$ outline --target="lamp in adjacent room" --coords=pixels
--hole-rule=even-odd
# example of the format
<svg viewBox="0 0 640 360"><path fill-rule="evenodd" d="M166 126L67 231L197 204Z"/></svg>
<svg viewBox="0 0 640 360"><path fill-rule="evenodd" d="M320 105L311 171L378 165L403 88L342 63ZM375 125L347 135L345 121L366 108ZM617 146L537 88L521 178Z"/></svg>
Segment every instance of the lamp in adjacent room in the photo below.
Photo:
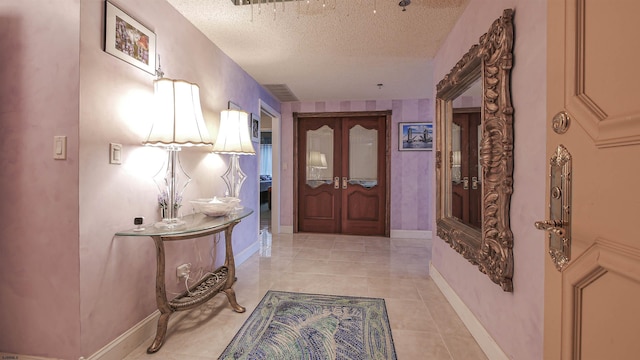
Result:
<svg viewBox="0 0 640 360"><path fill-rule="evenodd" d="M220 124L218 135L213 150L214 153L231 155L229 166L225 173L221 175L227 186L229 196L239 198L241 187L246 178L246 174L241 170L239 162L239 155L255 155L255 151L251 139L249 129L249 114L243 111L230 109L221 111Z"/></svg>
<svg viewBox="0 0 640 360"><path fill-rule="evenodd" d="M210 138L202 113L198 85L181 80L174 80L166 78L161 78L154 81L154 110L155 116L153 125L147 138L143 143L144 145L164 147L168 153L167 162L154 178L160 192L158 200L163 212L163 220L155 226L172 228L185 224L178 216L178 210L181 204L182 194L191 179L182 168L178 154L182 147L213 145Z"/></svg>
<svg viewBox="0 0 640 360"><path fill-rule="evenodd" d="M327 162L325 154L318 151L310 151L309 154L308 166L310 169L310 177L315 180L319 180L320 174L320 170L327 169Z"/></svg>

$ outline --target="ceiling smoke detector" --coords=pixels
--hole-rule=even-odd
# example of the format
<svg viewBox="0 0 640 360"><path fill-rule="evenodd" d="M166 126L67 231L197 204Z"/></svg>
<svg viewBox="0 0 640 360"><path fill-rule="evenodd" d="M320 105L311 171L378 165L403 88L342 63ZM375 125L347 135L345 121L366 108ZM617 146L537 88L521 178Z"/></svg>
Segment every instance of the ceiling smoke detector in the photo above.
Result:
<svg viewBox="0 0 640 360"><path fill-rule="evenodd" d="M410 5L411 4L411 0L401 0L398 5L402 7L404 9L401 11L406 11L406 6Z"/></svg>

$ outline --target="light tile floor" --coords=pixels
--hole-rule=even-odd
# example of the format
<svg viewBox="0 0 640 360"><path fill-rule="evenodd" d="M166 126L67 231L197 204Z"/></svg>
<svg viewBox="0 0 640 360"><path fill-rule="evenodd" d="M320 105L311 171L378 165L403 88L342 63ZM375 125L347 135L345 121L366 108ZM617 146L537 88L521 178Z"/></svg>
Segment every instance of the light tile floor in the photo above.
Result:
<svg viewBox="0 0 640 360"><path fill-rule="evenodd" d="M148 355L145 350L151 344L151 337L128 355L125 360L151 359L174 360L181 359L217 359L268 290L374 297L385 298L397 356L401 360L425 359L444 360L464 360L487 359L475 341L428 274L431 240L309 234L269 234L267 214L261 223L265 235L259 252L237 267L237 282L234 286L239 304L248 308L243 315L233 312L224 294L219 294L200 308L172 315L164 346L156 354Z"/></svg>

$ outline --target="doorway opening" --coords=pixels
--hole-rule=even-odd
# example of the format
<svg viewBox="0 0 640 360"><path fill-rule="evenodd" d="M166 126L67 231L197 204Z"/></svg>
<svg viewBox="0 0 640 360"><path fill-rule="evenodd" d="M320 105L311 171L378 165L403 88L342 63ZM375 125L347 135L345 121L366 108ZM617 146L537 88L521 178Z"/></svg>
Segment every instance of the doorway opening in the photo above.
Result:
<svg viewBox="0 0 640 360"><path fill-rule="evenodd" d="M263 229L266 228L265 233L280 233L280 165L281 161L280 146L280 128L281 114L260 99L260 137L258 167L258 171L260 178L258 182L260 213L259 235L263 233Z"/></svg>
<svg viewBox="0 0 640 360"><path fill-rule="evenodd" d="M272 118L263 112L261 112L260 133L260 161L259 165L260 187L259 191L260 217L260 227L261 231L266 229L271 233L271 211L272 205L273 165L272 156L273 148L271 122Z"/></svg>

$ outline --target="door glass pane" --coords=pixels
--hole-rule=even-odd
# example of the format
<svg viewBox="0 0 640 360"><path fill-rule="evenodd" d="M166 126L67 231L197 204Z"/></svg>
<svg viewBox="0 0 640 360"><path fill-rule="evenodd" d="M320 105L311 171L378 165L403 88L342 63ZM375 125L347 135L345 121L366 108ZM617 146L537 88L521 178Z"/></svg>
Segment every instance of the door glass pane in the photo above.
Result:
<svg viewBox="0 0 640 360"><path fill-rule="evenodd" d="M306 169L306 184L314 188L324 184L331 184L333 173L333 148L334 130L325 125L316 130L307 130Z"/></svg>
<svg viewBox="0 0 640 360"><path fill-rule="evenodd" d="M370 188L377 185L378 145L377 141L379 132L375 129L366 129L359 124L349 130L349 184L357 184L367 188Z"/></svg>

